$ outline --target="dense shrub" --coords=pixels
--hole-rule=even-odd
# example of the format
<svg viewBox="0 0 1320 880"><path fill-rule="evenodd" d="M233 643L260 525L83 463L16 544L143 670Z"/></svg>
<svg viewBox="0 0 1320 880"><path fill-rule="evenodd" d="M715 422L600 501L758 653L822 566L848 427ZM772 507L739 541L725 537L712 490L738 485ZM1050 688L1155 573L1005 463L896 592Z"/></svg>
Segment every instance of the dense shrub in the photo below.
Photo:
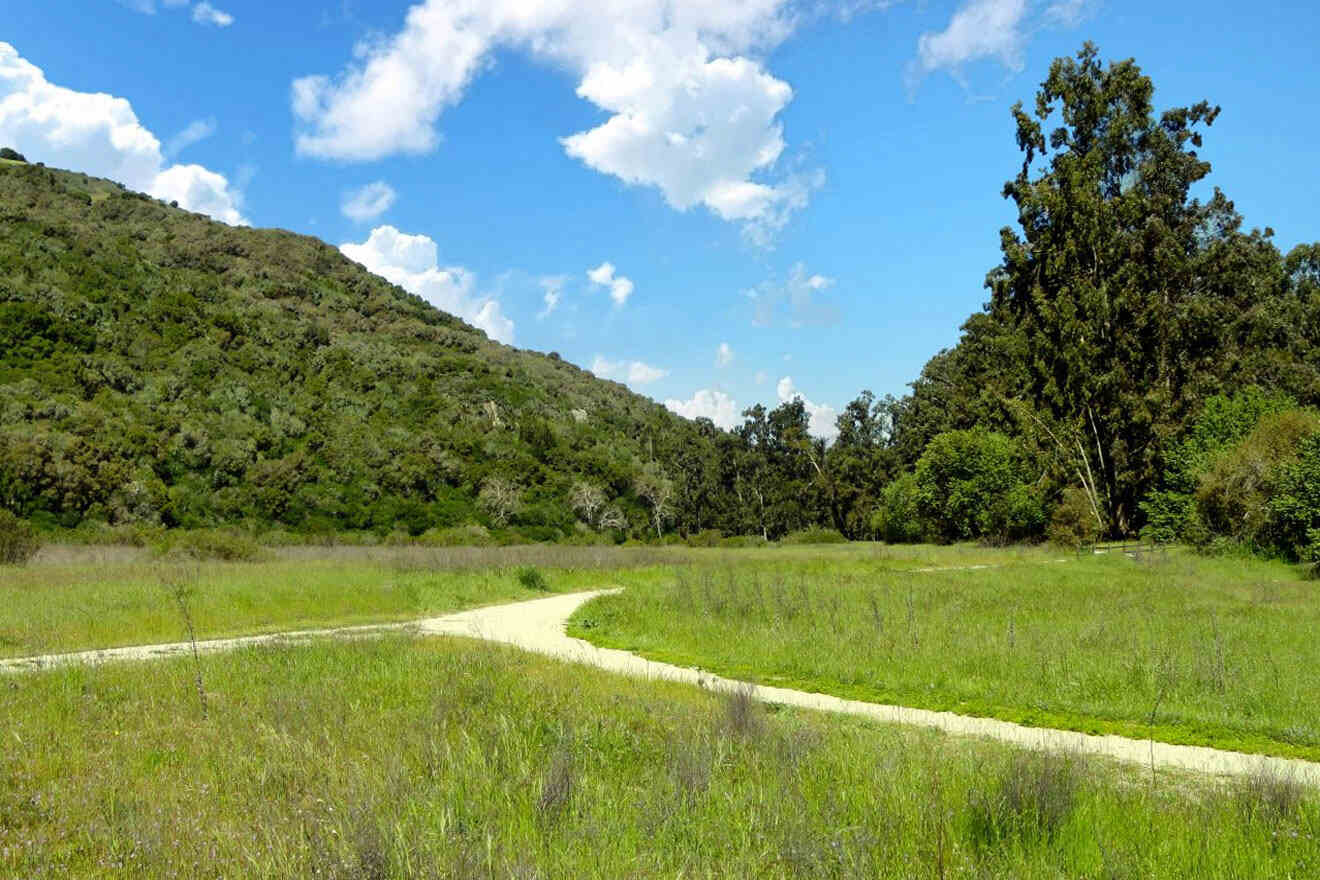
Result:
<svg viewBox="0 0 1320 880"><path fill-rule="evenodd" d="M735 535L723 538L720 542L719 546L727 548L737 548L760 547L767 546L769 542L761 535Z"/></svg>
<svg viewBox="0 0 1320 880"><path fill-rule="evenodd" d="M1302 561L1320 565L1320 435L1313 435L1301 442L1295 459L1284 466L1278 476L1276 492L1270 503L1276 544L1283 552Z"/></svg>
<svg viewBox="0 0 1320 880"><path fill-rule="evenodd" d="M781 539L781 543L788 544L834 544L847 543L847 538L836 530L819 526L815 526L789 533Z"/></svg>
<svg viewBox="0 0 1320 880"><path fill-rule="evenodd" d="M0 509L0 565L21 565L29 561L40 548L41 542L31 526L7 510Z"/></svg>
<svg viewBox="0 0 1320 880"><path fill-rule="evenodd" d="M1061 500L1053 512L1047 532L1047 536L1051 542L1066 547L1079 547L1096 542L1100 534L1100 526L1087 492L1082 487L1070 487L1065 489Z"/></svg>
<svg viewBox="0 0 1320 880"><path fill-rule="evenodd" d="M924 531L917 504L917 486L915 473L907 472L892 481L882 490L880 503L871 517L871 526L876 538L889 543L917 543L924 539Z"/></svg>
<svg viewBox="0 0 1320 880"><path fill-rule="evenodd" d="M696 533L688 535L685 542L690 546L697 547L719 547L723 538L723 533L716 529L707 529Z"/></svg>
<svg viewBox="0 0 1320 880"><path fill-rule="evenodd" d="M949 541L982 538L999 542L1022 539L1041 534L1045 520L1043 504L1031 484L1031 472L1024 453L1018 442L1004 435L982 429L944 432L931 440L918 463L916 473L916 504L918 513L938 539Z"/></svg>
<svg viewBox="0 0 1320 880"><path fill-rule="evenodd" d="M543 574L535 566L525 566L519 568L516 573L516 578L520 585L526 589L540 591L546 591L550 588Z"/></svg>
<svg viewBox="0 0 1320 880"><path fill-rule="evenodd" d="M457 546L489 546L494 543L490 531L483 526L476 524L465 525L446 528L432 528L425 532L419 537L418 542L426 545L446 547Z"/></svg>
<svg viewBox="0 0 1320 880"><path fill-rule="evenodd" d="M1159 488L1153 491L1141 502L1140 507L1146 518L1143 536L1158 541L1186 540L1190 543L1207 543L1212 536L1204 520L1198 518L1196 496L1198 486L1220 457L1253 432L1261 420L1273 414L1296 408L1296 401L1285 394L1267 393L1254 385L1231 395L1216 395L1206 400L1201 412L1183 439L1167 451Z"/></svg>
<svg viewBox="0 0 1320 880"><path fill-rule="evenodd" d="M1142 539L1155 542L1169 542L1181 539L1192 542L1194 525L1198 535L1203 528L1203 524L1195 516L1196 507L1194 494L1185 491L1157 490L1149 495L1140 505L1147 521L1141 531Z"/></svg>
<svg viewBox="0 0 1320 880"><path fill-rule="evenodd" d="M265 554L260 545L251 537L239 533L220 530L191 530L168 533L157 545L157 551L164 554L177 555L204 561L255 561L263 558Z"/></svg>
<svg viewBox="0 0 1320 880"><path fill-rule="evenodd" d="M1197 512L1208 529L1214 534L1257 548L1280 547L1290 550L1305 538L1305 528L1293 528L1289 536L1271 535L1274 512L1271 501L1276 483L1289 463L1297 459L1301 442L1320 430L1320 415L1304 410L1293 409L1266 415L1245 438L1219 455L1201 478L1196 491Z"/></svg>
<svg viewBox="0 0 1320 880"><path fill-rule="evenodd" d="M20 153L13 149L8 147L0 148L0 159L3 159L22 162L27 162L26 158Z"/></svg>

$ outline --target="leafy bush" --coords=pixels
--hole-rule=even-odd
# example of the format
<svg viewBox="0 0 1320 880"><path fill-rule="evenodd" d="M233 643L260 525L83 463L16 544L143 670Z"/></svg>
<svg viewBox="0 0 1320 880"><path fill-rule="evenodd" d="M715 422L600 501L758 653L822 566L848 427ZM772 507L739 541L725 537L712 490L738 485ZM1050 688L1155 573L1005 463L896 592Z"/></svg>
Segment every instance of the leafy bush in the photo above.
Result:
<svg viewBox="0 0 1320 880"><path fill-rule="evenodd" d="M540 571L535 566L523 566L518 569L516 573L516 579L525 589L539 591L548 591L549 587L548 583Z"/></svg>
<svg viewBox="0 0 1320 880"><path fill-rule="evenodd" d="M686 542L689 546L698 547L719 547L723 539L723 533L716 529L707 529L687 536Z"/></svg>
<svg viewBox="0 0 1320 880"><path fill-rule="evenodd" d="M818 526L813 526L808 528L789 533L781 539L781 543L793 545L818 544L836 544L847 543L847 538L835 529Z"/></svg>
<svg viewBox="0 0 1320 880"><path fill-rule="evenodd" d="M1170 490L1158 490L1153 492L1139 505L1146 518L1146 523L1141 532L1142 539L1154 542L1171 542L1181 538L1190 542L1192 537L1190 533L1196 508L1194 496L1190 493ZM1204 526L1198 519L1197 525Z"/></svg>
<svg viewBox="0 0 1320 880"><path fill-rule="evenodd" d="M184 556L195 560L212 561L255 561L264 558L265 554L260 545L250 537L238 533L219 530L191 530L168 533L157 545L158 553Z"/></svg>
<svg viewBox="0 0 1320 880"><path fill-rule="evenodd" d="M1295 459L1284 466L1278 476L1276 493L1269 503L1276 546L1287 555L1302 561L1320 564L1320 435L1313 435L1301 442Z"/></svg>
<svg viewBox="0 0 1320 880"><path fill-rule="evenodd" d="M4 159L22 162L27 162L26 158L20 153L9 147L0 148L0 159Z"/></svg>
<svg viewBox="0 0 1320 880"><path fill-rule="evenodd" d="M1167 451L1159 489L1152 491L1139 505L1147 520L1142 536L1159 541L1185 540L1194 544L1207 544L1211 539L1204 521L1197 519L1196 492L1202 480L1220 457L1250 434L1266 416L1296 408L1296 401L1285 394L1271 394L1251 385L1233 395L1216 395L1206 400L1200 414L1183 439Z"/></svg>
<svg viewBox="0 0 1320 880"><path fill-rule="evenodd" d="M917 486L915 473L908 472L889 483L882 492L880 503L872 515L871 526L877 538L889 543L917 543L924 539L924 530L917 504Z"/></svg>
<svg viewBox="0 0 1320 880"><path fill-rule="evenodd" d="M988 513L986 530L982 533L982 538L998 544L1004 544L1035 539L1041 535L1046 525L1046 514L1044 505L1035 487L1023 482L1008 489L992 502Z"/></svg>
<svg viewBox="0 0 1320 880"><path fill-rule="evenodd" d="M1050 541L1063 547L1080 547L1095 542L1100 533L1100 526L1087 493L1082 487L1070 487L1064 490L1062 498L1052 515L1047 535Z"/></svg>
<svg viewBox="0 0 1320 880"><path fill-rule="evenodd" d="M0 509L0 565L21 565L27 563L41 547L41 541L31 526L7 510Z"/></svg>
<svg viewBox="0 0 1320 880"><path fill-rule="evenodd" d="M1024 452L1016 440L981 428L941 433L931 440L918 463L916 473L916 505L919 516L941 540L949 541L982 538L998 541L1019 540L1039 534L1044 526L1044 508L1031 483L1031 475Z"/></svg>
<svg viewBox="0 0 1320 880"><path fill-rule="evenodd" d="M489 530L478 524L465 525L446 528L432 528L423 533L418 539L419 543L431 546L447 547L458 546L491 546L494 542Z"/></svg>
<svg viewBox="0 0 1320 880"><path fill-rule="evenodd" d="M735 535L726 537L720 541L719 546L727 548L737 548L760 547L767 546L769 542L761 535Z"/></svg>
<svg viewBox="0 0 1320 880"><path fill-rule="evenodd" d="M1291 553L1305 541L1306 527L1284 527L1288 535L1270 535L1272 522L1276 514L1271 501L1277 481L1288 464L1297 459L1301 442L1320 430L1320 415L1306 410L1293 409L1266 415L1245 438L1219 455L1201 479L1196 492L1197 511L1211 532L1252 547L1263 548L1277 546Z"/></svg>

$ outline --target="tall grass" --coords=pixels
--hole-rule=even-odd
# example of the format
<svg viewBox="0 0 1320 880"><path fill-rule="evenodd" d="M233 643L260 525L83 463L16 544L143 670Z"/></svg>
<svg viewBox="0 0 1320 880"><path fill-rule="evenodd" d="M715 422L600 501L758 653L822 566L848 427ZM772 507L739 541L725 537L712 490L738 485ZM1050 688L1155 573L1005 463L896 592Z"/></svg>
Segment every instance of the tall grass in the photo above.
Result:
<svg viewBox="0 0 1320 880"><path fill-rule="evenodd" d="M1086 557L1058 564L1004 557L1006 565L980 570L895 571L891 566L794 564L684 567L655 582L595 600L578 611L570 630L594 642L755 682L824 691L847 697L1005 718L1033 724L1320 759L1320 702L1315 699L1314 669L1320 668L1320 591L1295 568L1261 561L1210 559L1174 553L1136 561L1118 556Z"/></svg>
<svg viewBox="0 0 1320 880"><path fill-rule="evenodd" d="M1017 753L1000 745L756 705L737 695L617 677L464 640L391 639L262 649L201 658L212 703L208 719L197 716L188 661L53 670L10 680L0 707L0 876L247 877L785 878L790 877L1238 878L1314 876L1320 811L1312 792L1280 798L1273 791L1189 778L1151 789L1125 771L1076 759L1062 777L1053 758Z"/></svg>
<svg viewBox="0 0 1320 880"><path fill-rule="evenodd" d="M932 557L954 562L966 558L985 559L984 551L974 548L902 548L901 552L873 545L778 547L733 550L675 547L584 547L541 545L504 547L320 546L262 547L254 560L245 554L232 561L214 559L214 554L156 553L150 548L102 545L48 545L24 568L0 568L0 657L178 640L178 626L170 608L161 609L158 584L184 570L197 573L190 602L198 638L412 619L490 603L532 598L546 591L569 591L644 584L666 576L676 567L714 564L799 566L822 572L923 566ZM529 588L515 580L518 569L535 568L543 578Z"/></svg>

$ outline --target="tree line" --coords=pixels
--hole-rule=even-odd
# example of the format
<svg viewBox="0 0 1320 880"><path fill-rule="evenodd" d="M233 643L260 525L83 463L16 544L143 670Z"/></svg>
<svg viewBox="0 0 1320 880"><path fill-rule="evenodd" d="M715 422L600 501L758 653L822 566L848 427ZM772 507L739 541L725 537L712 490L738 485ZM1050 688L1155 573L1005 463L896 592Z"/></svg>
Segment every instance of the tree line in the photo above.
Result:
<svg viewBox="0 0 1320 880"><path fill-rule="evenodd" d="M1186 537L1189 520L1196 535L1243 536L1230 515L1215 512L1201 483L1216 466L1203 456L1196 475L1178 456L1216 412L1238 411L1234 429L1216 442L1242 441L1256 429L1260 393L1304 413L1320 396L1320 244L1300 245L1283 255L1274 244L1272 229L1246 231L1234 205L1218 187L1206 189L1211 166L1198 152L1221 109L1206 102L1156 112L1153 84L1132 59L1104 65L1090 43L1073 58L1056 59L1030 107L1013 107L1021 166L1001 191L1016 207L1017 225L1000 230L1002 259L986 276L987 303L963 324L959 345L933 356L902 399L861 394L838 417L838 440L828 447L808 437L801 405L790 403L769 412L754 407L726 441L721 463L693 472L706 482L692 497L709 497L711 474L721 474L725 494L738 500L730 526L772 537L809 525L830 525L849 538L1014 540L1055 535ZM1275 484L1312 449L1301 431L1266 463L1259 484ZM1290 555L1302 554L1316 519L1282 537L1253 536L1251 543ZM1168 513L1175 495L1181 519Z"/></svg>

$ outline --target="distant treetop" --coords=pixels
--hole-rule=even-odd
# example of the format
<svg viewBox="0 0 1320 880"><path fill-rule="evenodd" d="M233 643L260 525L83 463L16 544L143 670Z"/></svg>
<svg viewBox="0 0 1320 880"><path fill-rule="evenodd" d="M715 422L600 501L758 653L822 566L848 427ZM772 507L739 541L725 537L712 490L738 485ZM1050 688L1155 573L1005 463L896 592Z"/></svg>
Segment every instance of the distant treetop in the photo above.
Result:
<svg viewBox="0 0 1320 880"><path fill-rule="evenodd" d="M11 148L6 147L4 148L0 148L0 159L4 159L22 162L28 162L22 154Z"/></svg>

